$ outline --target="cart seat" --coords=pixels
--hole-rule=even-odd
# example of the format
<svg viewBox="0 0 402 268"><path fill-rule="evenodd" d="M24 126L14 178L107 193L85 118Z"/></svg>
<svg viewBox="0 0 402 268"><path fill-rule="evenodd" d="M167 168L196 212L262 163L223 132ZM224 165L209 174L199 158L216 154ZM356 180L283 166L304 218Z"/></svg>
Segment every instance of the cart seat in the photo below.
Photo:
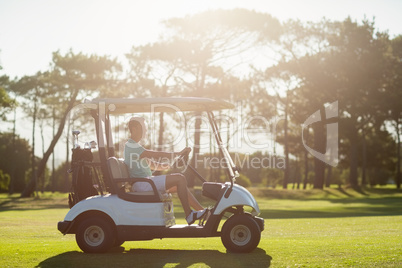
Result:
<svg viewBox="0 0 402 268"><path fill-rule="evenodd" d="M121 177L124 178L130 178L129 172L128 168L123 159L117 159L118 163L118 167L119 167L121 173ZM153 191L130 191L129 193L133 194L142 195L152 195L154 194ZM132 189L131 185L126 185L131 187L129 188Z"/></svg>
<svg viewBox="0 0 402 268"><path fill-rule="evenodd" d="M118 159L115 157L110 157L107 161L110 176L112 182L114 182L117 188L119 196L126 200L126 198L132 199L137 201L143 198L144 202L153 202L151 200L161 202L162 198L161 194L157 191L156 187L152 181L146 178L130 178L129 172L127 166L122 159ZM131 185L136 182L146 182L150 183L154 191L144 192L140 192L136 191L136 192L131 191ZM126 195L136 196L139 198L130 198Z"/></svg>
<svg viewBox="0 0 402 268"><path fill-rule="evenodd" d="M119 160L114 157L110 157L108 160L108 164L109 170L111 177L112 182L117 179L125 178L129 178L122 167ZM118 188L124 187L125 183L123 182L118 182L117 185Z"/></svg>

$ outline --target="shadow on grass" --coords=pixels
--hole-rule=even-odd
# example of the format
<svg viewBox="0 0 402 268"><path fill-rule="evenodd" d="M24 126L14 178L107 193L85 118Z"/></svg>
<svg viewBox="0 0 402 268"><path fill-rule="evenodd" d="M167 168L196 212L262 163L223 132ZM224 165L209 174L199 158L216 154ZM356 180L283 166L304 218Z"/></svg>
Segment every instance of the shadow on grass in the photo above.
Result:
<svg viewBox="0 0 402 268"><path fill-rule="evenodd" d="M366 216L391 216L402 215L401 206L402 208L402 198L390 197L384 197L380 198L369 198L347 199L325 199L329 202L327 207L316 207L313 209L307 204L310 202L314 202L314 200L305 200L307 209L300 208L294 209L273 209L267 208L261 210L261 217L268 219L317 218L353 217ZM329 203L340 204L332 207Z"/></svg>
<svg viewBox="0 0 402 268"><path fill-rule="evenodd" d="M75 251L63 253L45 260L38 264L37 267L130 267L188 267L194 265L200 266L217 267L270 267L272 258L263 249L257 248L253 252L244 254L223 253L216 250L167 250L145 249L131 249L125 252L123 247L113 249L111 252L103 254L87 254Z"/></svg>
<svg viewBox="0 0 402 268"><path fill-rule="evenodd" d="M377 196L402 196L402 189L378 188L352 188L348 187L344 188L335 188L313 189L302 190L290 189L278 189L266 188L250 188L250 192L255 196L263 197L271 199L303 200L316 200L337 199L362 198L369 197L373 198Z"/></svg>
<svg viewBox="0 0 402 268"><path fill-rule="evenodd" d="M30 210L56 209L68 208L68 202L67 198L56 198L58 199L50 198L33 198L35 197L23 198L12 197L8 198L3 198L0 202L0 212L5 211L15 210L19 211Z"/></svg>

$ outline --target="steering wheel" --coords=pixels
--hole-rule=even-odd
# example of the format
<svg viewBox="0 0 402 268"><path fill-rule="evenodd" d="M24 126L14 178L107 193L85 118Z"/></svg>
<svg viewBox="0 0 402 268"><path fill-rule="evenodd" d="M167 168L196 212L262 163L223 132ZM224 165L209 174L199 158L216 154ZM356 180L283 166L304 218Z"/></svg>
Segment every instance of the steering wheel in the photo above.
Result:
<svg viewBox="0 0 402 268"><path fill-rule="evenodd" d="M178 168L182 166L179 166L180 161L183 165L187 164L185 163L185 159L188 159L189 154L191 151L192 150L187 150L187 151L181 154L177 157L174 160L171 166L173 167L171 168Z"/></svg>

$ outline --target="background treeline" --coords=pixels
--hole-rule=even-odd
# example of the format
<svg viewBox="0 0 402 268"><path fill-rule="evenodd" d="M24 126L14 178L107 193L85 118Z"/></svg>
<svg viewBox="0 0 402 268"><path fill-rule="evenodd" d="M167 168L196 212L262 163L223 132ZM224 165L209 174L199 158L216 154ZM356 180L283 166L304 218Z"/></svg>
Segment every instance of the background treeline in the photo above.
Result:
<svg viewBox="0 0 402 268"><path fill-rule="evenodd" d="M63 138L63 131L70 131L72 121L67 116L67 112L85 98L108 97L155 97L186 96L222 99L241 105L243 118L258 116L270 120L276 117L284 118L276 125L275 142L283 147L284 168L243 169L242 183L278 187L305 188L309 185L321 189L332 184L356 187L393 182L399 189L401 181L402 72L402 36L390 37L386 31L377 31L374 21L356 22L349 18L342 21L301 22L292 20L282 23L268 14L240 9L210 11L181 18L173 18L164 22L166 29L156 42L141 46L133 46L123 59L78 53L71 50L66 53L54 52L49 69L30 76L11 78L5 75L0 77L0 115L2 121L12 125L11 130L0 132L0 191L22 192L22 196L31 195L34 190L68 191L68 160L62 165L56 166L53 152L56 144ZM310 155L303 145L301 124L318 110L325 119L325 106L338 101L339 147L339 165L333 167ZM326 122L321 120L304 129L303 134L306 144L317 152L326 153ZM159 117L158 144L164 144L174 133L170 115L161 113ZM16 129L18 113L29 119L32 124ZM259 119L249 124L264 131L267 127ZM193 138L194 144L200 144L203 135L196 131ZM33 134L29 142L17 134L27 131ZM35 140L42 139L41 155L34 155L37 150ZM208 178L217 178L216 171L202 170ZM43 133L51 128L53 138L48 142ZM253 157L267 157L267 152L255 151ZM66 141L66 159L70 158L71 145ZM202 123L200 118L194 121L194 128L199 129ZM193 150L194 155L200 153L196 145ZM78 124L85 127L85 121Z"/></svg>

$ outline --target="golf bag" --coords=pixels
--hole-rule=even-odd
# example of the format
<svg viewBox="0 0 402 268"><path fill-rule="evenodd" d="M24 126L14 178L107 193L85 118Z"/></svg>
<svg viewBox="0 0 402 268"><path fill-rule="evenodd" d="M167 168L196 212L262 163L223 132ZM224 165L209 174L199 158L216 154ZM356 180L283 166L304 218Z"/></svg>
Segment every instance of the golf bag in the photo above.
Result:
<svg viewBox="0 0 402 268"><path fill-rule="evenodd" d="M69 206L70 208L80 201L88 197L93 196L98 194L98 191L94 188L92 178L92 167L89 165L85 165L85 162L92 162L93 156L90 148L81 148L79 147L72 150L72 162L70 172L72 172L72 188L69 194Z"/></svg>

